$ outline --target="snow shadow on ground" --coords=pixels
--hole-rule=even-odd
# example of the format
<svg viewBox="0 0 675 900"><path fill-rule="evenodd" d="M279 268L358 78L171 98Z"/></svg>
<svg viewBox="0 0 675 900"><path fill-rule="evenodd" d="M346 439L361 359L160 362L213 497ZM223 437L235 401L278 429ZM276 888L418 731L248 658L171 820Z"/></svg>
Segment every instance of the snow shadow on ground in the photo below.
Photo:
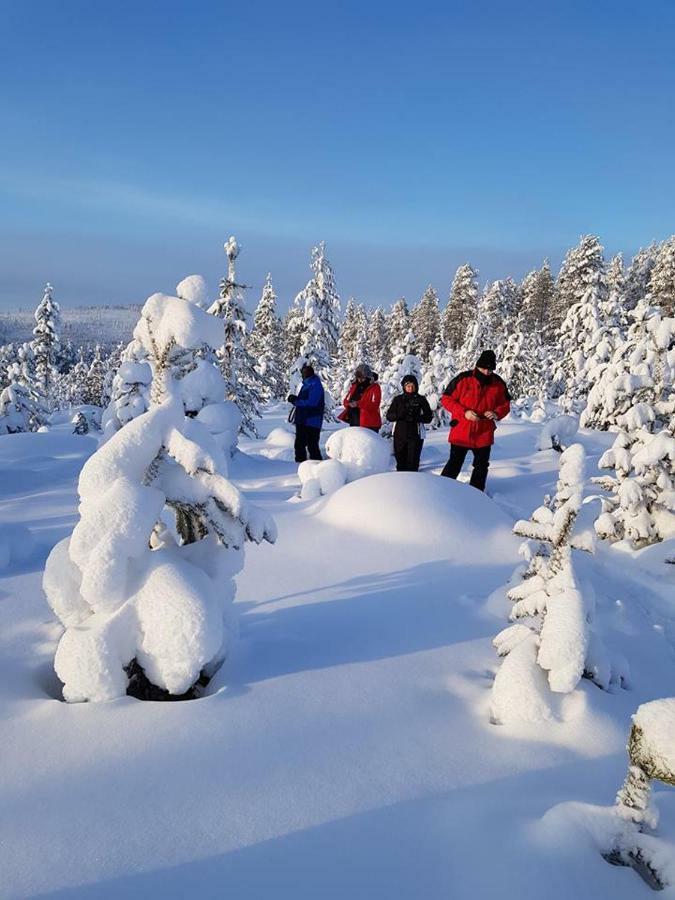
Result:
<svg viewBox="0 0 675 900"><path fill-rule="evenodd" d="M363 662L416 653L486 636L486 624L478 612L484 597L482 586L489 582L494 586L507 577L510 571L504 564L481 567L474 608L466 591L477 571L473 566L460 567L438 560L394 572L358 577L330 586L304 592L319 597L315 601L280 607L267 612L260 609L287 600L297 601L301 594L273 598L261 604L237 604L240 610L248 605L250 610L241 617L241 638L232 663L214 681L215 688L234 682L252 683L281 675L345 664ZM334 599L319 599L326 594L338 594Z"/></svg>
<svg viewBox="0 0 675 900"><path fill-rule="evenodd" d="M632 871L609 866L582 832L574 845L557 848L555 853L533 841L532 827L554 803L560 792L604 805L613 803L613 784L622 778L625 760L619 755L594 760L566 762L503 778L493 778L464 787L356 813L218 855L135 874L34 895L42 897L108 900L155 897L171 900L184 897L295 900L298 896L335 900L417 900L442 897L463 900L508 896L540 900L543 880L553 878L562 854L567 860L565 883L551 881L550 899L606 895L617 900L650 895ZM227 810L223 811L223 830L227 832Z"/></svg>

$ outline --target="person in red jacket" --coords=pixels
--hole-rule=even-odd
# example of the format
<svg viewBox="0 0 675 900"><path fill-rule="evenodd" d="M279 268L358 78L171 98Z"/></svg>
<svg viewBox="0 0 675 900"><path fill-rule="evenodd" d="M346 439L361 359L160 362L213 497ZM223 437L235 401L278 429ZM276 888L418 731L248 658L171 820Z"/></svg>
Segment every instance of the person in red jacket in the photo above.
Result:
<svg viewBox="0 0 675 900"><path fill-rule="evenodd" d="M360 426L378 432L382 424L380 411L381 397L381 390L378 380L378 375L366 364L361 364L356 368L354 379L343 402L345 408L338 418L352 426Z"/></svg>
<svg viewBox="0 0 675 900"><path fill-rule="evenodd" d="M441 398L441 403L451 416L451 429L449 434L450 456L441 474L456 480L470 448L473 453L473 466L470 484L483 492L485 488L491 450L497 421L505 417L510 411L510 396L506 384L494 371L496 364L495 353L489 349L481 353L473 370L461 372L448 384Z"/></svg>

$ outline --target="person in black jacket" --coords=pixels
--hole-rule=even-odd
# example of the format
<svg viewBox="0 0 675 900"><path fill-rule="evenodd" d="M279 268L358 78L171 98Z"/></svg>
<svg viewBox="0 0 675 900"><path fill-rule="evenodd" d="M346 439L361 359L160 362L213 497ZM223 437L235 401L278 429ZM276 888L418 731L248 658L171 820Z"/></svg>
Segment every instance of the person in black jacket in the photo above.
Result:
<svg viewBox="0 0 675 900"><path fill-rule="evenodd" d="M427 399L418 393L418 382L416 377L411 374L405 376L402 380L403 393L394 397L386 416L387 420L395 423L393 437L397 471L418 471L423 442L423 425L431 422L433 414Z"/></svg>

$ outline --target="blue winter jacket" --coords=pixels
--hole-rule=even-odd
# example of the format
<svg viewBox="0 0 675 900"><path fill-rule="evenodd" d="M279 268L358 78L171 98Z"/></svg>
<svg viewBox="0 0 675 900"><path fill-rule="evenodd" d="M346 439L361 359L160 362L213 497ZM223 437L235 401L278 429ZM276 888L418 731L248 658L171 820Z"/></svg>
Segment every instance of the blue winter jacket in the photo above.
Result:
<svg viewBox="0 0 675 900"><path fill-rule="evenodd" d="M317 428L321 428L323 422L324 404L324 391L321 381L316 374L304 380L295 403L296 413L295 422L299 425L304 425Z"/></svg>

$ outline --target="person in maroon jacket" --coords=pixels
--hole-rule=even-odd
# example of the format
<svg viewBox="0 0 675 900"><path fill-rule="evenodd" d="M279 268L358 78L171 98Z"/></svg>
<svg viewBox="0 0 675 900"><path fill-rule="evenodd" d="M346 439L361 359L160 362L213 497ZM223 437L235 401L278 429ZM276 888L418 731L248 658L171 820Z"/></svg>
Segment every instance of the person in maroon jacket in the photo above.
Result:
<svg viewBox="0 0 675 900"><path fill-rule="evenodd" d="M497 422L510 412L510 396L506 384L494 371L496 364L495 353L489 349L481 353L473 370L461 372L452 379L442 394L441 403L451 416L451 427L449 435L450 455L441 475L455 479L459 475L469 449L473 451L473 466L470 484L481 491L485 490L491 449Z"/></svg>

